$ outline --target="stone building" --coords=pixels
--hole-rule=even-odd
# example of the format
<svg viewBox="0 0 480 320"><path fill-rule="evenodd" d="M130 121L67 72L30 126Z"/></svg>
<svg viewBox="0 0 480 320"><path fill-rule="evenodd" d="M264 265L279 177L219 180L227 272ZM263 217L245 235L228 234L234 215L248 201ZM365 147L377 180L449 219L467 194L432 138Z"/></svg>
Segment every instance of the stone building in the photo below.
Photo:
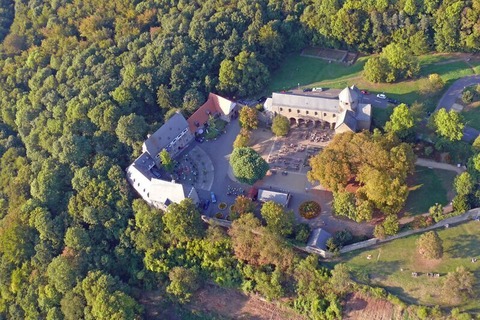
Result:
<svg viewBox="0 0 480 320"><path fill-rule="evenodd" d="M290 119L291 123L300 124L305 124L308 126L328 126L333 129L338 133L349 131L355 132L370 129L371 121L371 104L361 104L361 96L357 88L353 86L344 88L340 93L338 98L330 98L306 94L278 93L273 93L272 98L268 98L265 103L265 110L273 117L279 114L284 116Z"/></svg>

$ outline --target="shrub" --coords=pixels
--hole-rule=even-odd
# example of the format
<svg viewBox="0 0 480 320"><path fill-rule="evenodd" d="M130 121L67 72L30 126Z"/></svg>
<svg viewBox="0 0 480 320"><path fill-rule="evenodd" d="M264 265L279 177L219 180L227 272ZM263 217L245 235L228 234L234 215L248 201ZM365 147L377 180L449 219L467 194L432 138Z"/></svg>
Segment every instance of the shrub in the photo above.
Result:
<svg viewBox="0 0 480 320"><path fill-rule="evenodd" d="M306 219L312 219L320 215L321 211L321 207L317 202L313 201L308 201L304 202L300 205L299 210L301 216Z"/></svg>
<svg viewBox="0 0 480 320"><path fill-rule="evenodd" d="M473 100L474 96L472 92L469 90L467 90L463 92L462 97L462 101L467 104L471 103Z"/></svg>
<svg viewBox="0 0 480 320"><path fill-rule="evenodd" d="M219 202L218 208L221 210L223 210L227 208L227 204L225 202L221 202L220 204Z"/></svg>
<svg viewBox="0 0 480 320"><path fill-rule="evenodd" d="M431 155L432 154L434 150L432 146L427 146L426 148L425 146L424 153L426 157L427 155L427 157Z"/></svg>
<svg viewBox="0 0 480 320"><path fill-rule="evenodd" d="M309 237L311 231L309 225L304 223L299 224L295 225L294 230L295 240L302 243L306 243Z"/></svg>

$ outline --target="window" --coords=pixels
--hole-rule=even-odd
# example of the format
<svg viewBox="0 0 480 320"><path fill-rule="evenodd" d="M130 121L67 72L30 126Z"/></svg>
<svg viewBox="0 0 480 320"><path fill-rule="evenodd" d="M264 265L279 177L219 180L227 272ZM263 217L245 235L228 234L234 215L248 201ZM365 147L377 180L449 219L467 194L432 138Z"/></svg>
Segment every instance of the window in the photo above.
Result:
<svg viewBox="0 0 480 320"><path fill-rule="evenodd" d="M306 114L309 114L309 111L306 111Z"/></svg>
<svg viewBox="0 0 480 320"><path fill-rule="evenodd" d="M283 108L280 108L280 111L283 111Z"/></svg>
<svg viewBox="0 0 480 320"><path fill-rule="evenodd" d="M291 109L288 109L288 112L291 112Z"/></svg>
<svg viewBox="0 0 480 320"><path fill-rule="evenodd" d="M325 118L327 115L326 113L323 114Z"/></svg>
<svg viewBox="0 0 480 320"><path fill-rule="evenodd" d="M140 183L138 183L137 185L139 188L140 184Z"/></svg>
<svg viewBox="0 0 480 320"><path fill-rule="evenodd" d="M318 112L313 113L316 115L318 115Z"/></svg>
<svg viewBox="0 0 480 320"><path fill-rule="evenodd" d="M337 115L333 114L333 118L337 117L335 116Z"/></svg>
<svg viewBox="0 0 480 320"><path fill-rule="evenodd" d="M297 113L300 113L300 111L301 110L297 109Z"/></svg>

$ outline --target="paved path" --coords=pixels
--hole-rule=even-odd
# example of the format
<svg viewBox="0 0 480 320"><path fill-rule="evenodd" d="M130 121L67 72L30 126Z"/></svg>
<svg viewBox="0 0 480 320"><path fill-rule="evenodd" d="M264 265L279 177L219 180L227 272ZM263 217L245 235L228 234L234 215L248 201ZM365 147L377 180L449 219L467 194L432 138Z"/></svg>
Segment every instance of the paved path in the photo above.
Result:
<svg viewBox="0 0 480 320"><path fill-rule="evenodd" d="M419 166L427 167L432 168L458 172L456 173L459 174L467 170L463 167L459 167L445 163L438 162L431 160L422 158L418 158L415 164Z"/></svg>
<svg viewBox="0 0 480 320"><path fill-rule="evenodd" d="M444 107L448 112L455 102L458 97L462 92L465 87L468 87L476 84L480 84L480 75L472 75L460 79L453 83L444 94L440 100L435 110L436 111ZM470 127L464 127L464 133L463 140L468 141L473 141L480 133L480 131Z"/></svg>

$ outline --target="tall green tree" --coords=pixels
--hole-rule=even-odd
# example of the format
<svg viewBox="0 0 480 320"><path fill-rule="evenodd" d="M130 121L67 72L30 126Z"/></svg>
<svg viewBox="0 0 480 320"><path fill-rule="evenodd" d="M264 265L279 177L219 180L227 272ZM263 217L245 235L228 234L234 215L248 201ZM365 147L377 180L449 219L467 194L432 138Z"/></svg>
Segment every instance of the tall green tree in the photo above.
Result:
<svg viewBox="0 0 480 320"><path fill-rule="evenodd" d="M416 245L417 243L417 251L425 257L431 259L438 259L442 257L443 253L443 248L442 241L438 235L435 231L431 231L421 235L418 239Z"/></svg>
<svg viewBox="0 0 480 320"><path fill-rule="evenodd" d="M267 229L276 234L283 236L287 236L291 234L293 230L294 216L293 211L287 210L281 205L272 201L268 201L262 205L261 212L262 216L265 220L267 224Z"/></svg>
<svg viewBox="0 0 480 320"><path fill-rule="evenodd" d="M233 170L233 173L238 180L244 183L252 185L257 181L262 179L266 174L269 169L268 163L256 152L253 149L246 147L242 148L235 148L232 153L230 157L230 164Z"/></svg>
<svg viewBox="0 0 480 320"><path fill-rule="evenodd" d="M276 115L273 119L271 130L277 136L286 136L288 133L290 129L290 122L288 118L284 116L280 115Z"/></svg>
<svg viewBox="0 0 480 320"><path fill-rule="evenodd" d="M257 111L255 108L247 107L249 106L245 106L240 109L239 116L239 122L243 129L248 130L257 129L258 127L258 116Z"/></svg>
<svg viewBox="0 0 480 320"><path fill-rule="evenodd" d="M385 131L395 133L400 139L405 138L409 134L410 134L415 123L414 117L407 105L403 103L395 107L389 121L385 125Z"/></svg>
<svg viewBox="0 0 480 320"><path fill-rule="evenodd" d="M204 233L203 223L199 213L194 203L191 199L187 198L178 203L173 203L168 206L163 217L163 221L165 228L172 240L177 241L184 242L201 237Z"/></svg>
<svg viewBox="0 0 480 320"><path fill-rule="evenodd" d="M160 155L160 160L163 167L167 172L172 172L175 164L174 161L167 150L166 149L162 149L162 150L159 155Z"/></svg>
<svg viewBox="0 0 480 320"><path fill-rule="evenodd" d="M457 141L462 139L463 135L464 124L461 115L453 110L450 110L448 113L445 108L441 108L438 112L433 115L433 121L437 134L451 141Z"/></svg>

